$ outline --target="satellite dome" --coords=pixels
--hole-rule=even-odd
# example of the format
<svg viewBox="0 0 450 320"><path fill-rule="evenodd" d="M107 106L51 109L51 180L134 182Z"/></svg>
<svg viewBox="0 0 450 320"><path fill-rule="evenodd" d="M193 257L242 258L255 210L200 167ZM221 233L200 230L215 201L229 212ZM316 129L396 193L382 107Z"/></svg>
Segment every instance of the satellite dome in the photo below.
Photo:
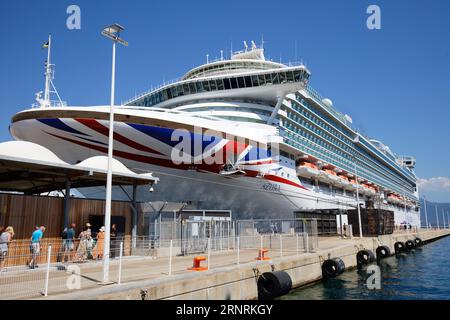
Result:
<svg viewBox="0 0 450 320"><path fill-rule="evenodd" d="M332 100L328 99L329 98L325 98L322 100L323 104L324 104L328 107L332 107L333 105L333 104Z"/></svg>

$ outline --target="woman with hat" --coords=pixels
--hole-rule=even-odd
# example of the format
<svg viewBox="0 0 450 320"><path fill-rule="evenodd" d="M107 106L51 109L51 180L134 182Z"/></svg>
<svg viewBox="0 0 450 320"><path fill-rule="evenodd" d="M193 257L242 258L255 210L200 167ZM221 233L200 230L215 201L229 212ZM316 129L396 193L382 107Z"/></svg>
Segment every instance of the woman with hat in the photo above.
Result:
<svg viewBox="0 0 450 320"><path fill-rule="evenodd" d="M103 257L104 244L105 234L104 232L105 230L104 226L102 226L97 234L97 240L96 245L94 250L97 259L102 259Z"/></svg>
<svg viewBox="0 0 450 320"><path fill-rule="evenodd" d="M91 225L88 221L86 224L86 232L90 237L91 235Z"/></svg>

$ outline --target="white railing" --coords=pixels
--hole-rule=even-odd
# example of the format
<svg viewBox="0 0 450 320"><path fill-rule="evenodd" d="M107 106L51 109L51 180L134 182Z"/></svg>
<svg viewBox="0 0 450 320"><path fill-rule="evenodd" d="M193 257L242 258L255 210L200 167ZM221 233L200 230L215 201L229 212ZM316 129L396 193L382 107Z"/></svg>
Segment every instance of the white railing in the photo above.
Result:
<svg viewBox="0 0 450 320"><path fill-rule="evenodd" d="M117 284L192 272L193 259L200 259L200 266L209 270L240 264L257 262L263 249L266 258L274 259L282 257L298 256L318 249L317 236L306 232L299 233L259 234L244 236L227 235L222 237L157 240L153 238L142 237L118 239L111 242L110 263L110 281ZM9 250L5 257L5 267L0 274L0 300L39 298L45 296L52 296L97 287L102 281L102 245L95 241L74 241L72 245L59 240L42 242L38 252L30 252L30 242L26 241L15 241L9 245ZM30 259L34 257L35 263L30 267Z"/></svg>

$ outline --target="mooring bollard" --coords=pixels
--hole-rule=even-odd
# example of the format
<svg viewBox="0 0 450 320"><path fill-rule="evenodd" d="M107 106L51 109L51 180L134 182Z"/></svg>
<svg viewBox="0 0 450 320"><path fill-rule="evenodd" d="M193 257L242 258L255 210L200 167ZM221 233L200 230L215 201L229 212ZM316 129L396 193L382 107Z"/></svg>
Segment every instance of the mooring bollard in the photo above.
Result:
<svg viewBox="0 0 450 320"><path fill-rule="evenodd" d="M49 247L48 245L47 261L47 265L45 281L44 296L47 296L48 294L49 276L50 271L51 253L52 249L51 244Z"/></svg>
<svg viewBox="0 0 450 320"><path fill-rule="evenodd" d="M119 261L118 280L118 284L121 284L122 269L122 265L123 249L123 242L120 243Z"/></svg>
<svg viewBox="0 0 450 320"><path fill-rule="evenodd" d="M209 269L201 266L201 262L206 260L208 259L203 256L195 256L193 259L193 265L190 269L189 267L188 270L201 271L205 271Z"/></svg>
<svg viewBox="0 0 450 320"><path fill-rule="evenodd" d="M267 249L262 249L258 252L258 256L254 259L259 260L263 260L261 261L267 260L271 260L271 258L265 256L265 254L269 252L269 250Z"/></svg>
<svg viewBox="0 0 450 320"><path fill-rule="evenodd" d="M168 274L169 276L171 275L172 267L172 256L173 244L173 240L170 240L169 255L169 270Z"/></svg>

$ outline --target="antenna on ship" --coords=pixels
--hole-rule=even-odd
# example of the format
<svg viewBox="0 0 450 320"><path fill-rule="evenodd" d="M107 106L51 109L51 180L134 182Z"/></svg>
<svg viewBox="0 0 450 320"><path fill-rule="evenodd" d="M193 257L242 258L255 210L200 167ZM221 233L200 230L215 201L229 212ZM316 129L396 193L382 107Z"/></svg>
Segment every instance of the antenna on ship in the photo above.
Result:
<svg viewBox="0 0 450 320"><path fill-rule="evenodd" d="M243 43L245 48L245 52L247 52L248 48L248 45L246 41L244 39Z"/></svg>
<svg viewBox="0 0 450 320"><path fill-rule="evenodd" d="M50 94L49 90L50 86L51 68L51 60L50 62L51 54L51 36L49 33L48 42L43 46L48 48L47 49L47 59L45 65L46 69L45 76L45 84L44 99L45 105L43 106L49 106L50 104Z"/></svg>
<svg viewBox="0 0 450 320"><path fill-rule="evenodd" d="M56 104L56 106L64 106L65 104L61 99L53 83L54 75L54 64L51 64L51 46L52 42L51 38L51 34L49 34L48 41L41 48L47 48L47 59L45 63L45 81L44 96L43 100L41 96L43 91L36 93L36 100L39 107L43 108L51 106L51 101L50 97L51 93L55 93L58 99L59 104Z"/></svg>
<svg viewBox="0 0 450 320"><path fill-rule="evenodd" d="M209 54L206 54L206 62L208 65L209 61Z"/></svg>
<svg viewBox="0 0 450 320"><path fill-rule="evenodd" d="M295 60L293 61L297 62L297 40L295 40Z"/></svg>
<svg viewBox="0 0 450 320"><path fill-rule="evenodd" d="M224 50L220 50L221 56L221 61L223 61L224 60L223 51Z"/></svg>
<svg viewBox="0 0 450 320"><path fill-rule="evenodd" d="M261 38L261 49L264 49L264 38L262 33Z"/></svg>
<svg viewBox="0 0 450 320"><path fill-rule="evenodd" d="M252 40L251 39L252 50L256 49L257 47L254 41Z"/></svg>

